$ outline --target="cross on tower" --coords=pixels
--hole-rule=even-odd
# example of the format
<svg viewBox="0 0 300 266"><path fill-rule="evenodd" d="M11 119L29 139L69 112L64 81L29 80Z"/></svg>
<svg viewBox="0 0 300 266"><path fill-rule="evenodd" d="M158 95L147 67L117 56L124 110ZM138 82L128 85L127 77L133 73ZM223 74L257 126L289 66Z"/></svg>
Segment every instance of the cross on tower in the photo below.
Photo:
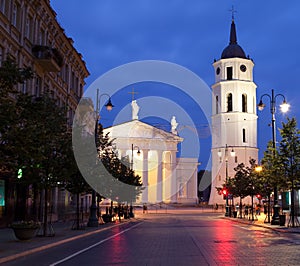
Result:
<svg viewBox="0 0 300 266"><path fill-rule="evenodd" d="M132 102L134 99L134 95L139 93L137 92L136 91L135 93L134 88L132 88L132 91L127 93L132 94Z"/></svg>
<svg viewBox="0 0 300 266"><path fill-rule="evenodd" d="M232 13L232 20L234 20L234 13L237 13L236 9L235 11L233 4L232 7L229 11Z"/></svg>

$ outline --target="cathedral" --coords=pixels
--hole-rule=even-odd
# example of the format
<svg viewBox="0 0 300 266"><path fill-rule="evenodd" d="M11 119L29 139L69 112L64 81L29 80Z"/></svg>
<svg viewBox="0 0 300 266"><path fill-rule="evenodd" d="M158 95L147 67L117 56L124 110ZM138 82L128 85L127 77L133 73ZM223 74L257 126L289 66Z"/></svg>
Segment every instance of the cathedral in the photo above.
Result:
<svg viewBox="0 0 300 266"><path fill-rule="evenodd" d="M223 51L219 60L215 60L213 64L215 72L215 82L212 86L212 116L211 120L212 130L212 148L211 152L212 160L212 178L210 199L208 204L224 204L223 196L218 194L216 187L221 187L230 178L234 177L235 172L234 169L239 163L249 164L250 158L258 160L257 136L256 92L256 85L253 81L253 70L254 64L252 59L246 55L243 49L237 42L237 36L234 18L232 18L230 33L230 40L229 44Z"/></svg>
<svg viewBox="0 0 300 266"><path fill-rule="evenodd" d="M171 127L171 131L169 132L155 127L139 120L138 112L140 108L136 99L131 102L132 110L132 120L103 129L105 134L109 133L109 137L113 139L120 158L127 156L133 169L137 175L141 176L144 189L141 196L136 203L167 203L198 204L197 188L198 158L177 158L178 144L182 142L184 138L178 137L176 128L178 124L174 115L170 121Z"/></svg>

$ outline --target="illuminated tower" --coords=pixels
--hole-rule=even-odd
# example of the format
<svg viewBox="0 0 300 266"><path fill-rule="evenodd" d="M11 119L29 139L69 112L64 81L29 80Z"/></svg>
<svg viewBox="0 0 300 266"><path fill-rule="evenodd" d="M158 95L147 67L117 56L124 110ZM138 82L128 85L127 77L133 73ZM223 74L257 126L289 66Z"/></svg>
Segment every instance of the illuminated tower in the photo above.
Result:
<svg viewBox="0 0 300 266"><path fill-rule="evenodd" d="M227 178L233 178L235 173L234 168L239 163L244 163L248 166L250 158L258 159L257 136L256 94L256 85L253 81L253 72L254 62L248 57L246 57L244 50L237 43L236 27L233 17L230 32L230 43L223 51L220 59L214 62L213 65L215 72L215 82L212 86L212 182L210 199L209 204L225 204L223 197L217 193L216 187L221 187L225 182ZM235 153L233 157L231 155L232 149Z"/></svg>

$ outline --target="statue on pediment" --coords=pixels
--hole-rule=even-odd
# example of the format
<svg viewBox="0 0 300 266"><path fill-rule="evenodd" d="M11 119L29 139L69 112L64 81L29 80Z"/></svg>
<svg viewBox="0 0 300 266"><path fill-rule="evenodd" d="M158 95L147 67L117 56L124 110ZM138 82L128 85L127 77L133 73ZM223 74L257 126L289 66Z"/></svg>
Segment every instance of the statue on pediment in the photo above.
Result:
<svg viewBox="0 0 300 266"><path fill-rule="evenodd" d="M176 134L178 134L177 129L178 124L176 120L176 118L174 115L171 120L171 130L172 134L178 135Z"/></svg>
<svg viewBox="0 0 300 266"><path fill-rule="evenodd" d="M138 120L138 113L140 108L139 107L136 101L137 100L133 100L131 104L132 108L132 120Z"/></svg>

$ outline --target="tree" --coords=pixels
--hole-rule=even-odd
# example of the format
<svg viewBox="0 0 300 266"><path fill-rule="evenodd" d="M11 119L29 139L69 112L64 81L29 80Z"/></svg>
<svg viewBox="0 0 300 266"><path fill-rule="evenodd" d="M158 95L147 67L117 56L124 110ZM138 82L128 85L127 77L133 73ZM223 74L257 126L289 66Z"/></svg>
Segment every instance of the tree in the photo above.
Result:
<svg viewBox="0 0 300 266"><path fill-rule="evenodd" d="M44 206L42 215L44 226L43 236L47 235L48 213L48 207L50 203L48 199L48 193L51 188L57 187L59 182L63 181L63 171L61 171L67 158L63 155L66 153L67 132L66 117L66 112L65 108L57 106L56 101L47 94L37 97L31 96L24 94L20 94L17 98L16 102L18 118L18 125L9 137L8 144L14 147L19 147L14 152L14 156L19 168L23 168L26 170L21 180L15 181L27 185L27 187L32 184L36 197L42 190L44 194ZM34 202L38 201L35 198Z"/></svg>
<svg viewBox="0 0 300 266"><path fill-rule="evenodd" d="M72 135L68 133L67 137L66 148L66 153L63 155L66 157L64 166L62 168L64 180L63 183L64 188L73 194L76 195L76 222L74 227L72 228L77 230L82 229L81 225L80 224L80 204L79 200L80 198L80 194L85 193L87 193L91 191L91 187L89 185L83 177L79 169L78 168L74 155L72 143Z"/></svg>
<svg viewBox="0 0 300 266"><path fill-rule="evenodd" d="M25 208L21 208L20 204L25 204L22 200L16 201L13 195L15 195L15 187L17 185L18 195L25 194L23 189L15 183L18 171L18 159L16 155L18 151L19 147L14 145L11 140L17 131L20 124L19 119L19 114L16 101L17 96L21 93L18 90L17 85L25 82L33 77L33 73L31 68L19 68L15 62L9 55L2 63L0 69L0 147L0 172L2 176L6 178L7 186L7 195L9 195L6 202L7 208L5 209L11 211L7 214L8 220L12 219L15 201L20 206L18 214L25 216Z"/></svg>
<svg viewBox="0 0 300 266"><path fill-rule="evenodd" d="M31 68L19 68L15 62L8 56L6 60L2 62L2 66L0 68L0 134L0 168L1 172L7 172L16 173L17 162L15 156L14 156L18 148L10 143L10 138L15 135L15 131L19 126L19 122L18 118L20 113L18 111L18 106L16 102L16 98L20 93L17 89L16 85L21 84L25 82L33 77L33 73Z"/></svg>
<svg viewBox="0 0 300 266"><path fill-rule="evenodd" d="M98 128L99 144L99 149L100 159L102 163L106 169L113 178L113 188L110 192L110 199L117 199L117 201L124 201L131 202L135 201L141 193L143 188L141 181L141 177L135 174L133 170L129 167L130 165L128 157L124 157L119 160L118 154L114 146L113 140L110 141L109 134L104 135L101 123Z"/></svg>
<svg viewBox="0 0 300 266"><path fill-rule="evenodd" d="M280 161L283 167L285 180L285 188L291 190L291 209L292 227L296 226L295 225L295 184L299 185L300 177L300 131L297 127L297 123L295 118L290 119L288 118L286 123L282 123L282 129L280 129L280 133L282 138L280 142L279 149L279 155Z"/></svg>
<svg viewBox="0 0 300 266"><path fill-rule="evenodd" d="M242 201L244 197L251 196L252 198L252 203L253 201L253 196L258 193L259 193L261 188L259 184L258 174L256 173L255 168L257 165L255 159L250 159L249 162L249 166L244 165L244 163L241 163L236 167L234 169L236 172L234 178L230 178L227 183L227 186L229 190L230 194L232 194L234 198L235 197L239 197L240 199L240 216L241 218L242 210Z"/></svg>
<svg viewBox="0 0 300 266"><path fill-rule="evenodd" d="M262 166L264 170L260 173L263 189L263 191L262 191L265 195L269 195L273 190L275 186L281 189L285 186L285 182L284 178L282 165L278 151L275 149L273 147L272 141L270 141L267 146L267 148L261 161Z"/></svg>
<svg viewBox="0 0 300 266"><path fill-rule="evenodd" d="M73 146L75 158L78 166L83 176L87 182L101 197L119 201L120 202L134 202L142 190L142 184L139 176L135 175L133 170L130 169L128 158L123 158L119 159L113 141L108 134L104 135L102 125L96 120L95 113L91 100L84 98L77 109L73 125Z"/></svg>

